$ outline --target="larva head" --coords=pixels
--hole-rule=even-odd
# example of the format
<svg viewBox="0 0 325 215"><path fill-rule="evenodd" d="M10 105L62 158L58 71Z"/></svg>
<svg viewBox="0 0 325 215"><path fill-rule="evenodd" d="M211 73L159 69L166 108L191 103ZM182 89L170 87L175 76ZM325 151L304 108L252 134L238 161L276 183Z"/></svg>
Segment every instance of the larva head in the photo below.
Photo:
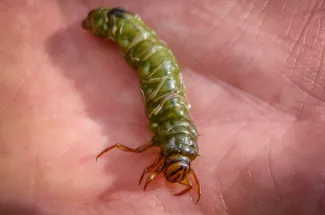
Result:
<svg viewBox="0 0 325 215"><path fill-rule="evenodd" d="M118 8L97 8L90 11L87 16L83 21L82 23L82 27L87 30L98 36L103 37L110 38L114 38L114 36L118 19L123 17L124 14L128 12L121 8L117 7Z"/></svg>
<svg viewBox="0 0 325 215"><path fill-rule="evenodd" d="M165 161L165 165L164 174L166 179L171 182L176 183L183 181L191 171L190 164L191 160L186 156L175 154L171 154L173 155L168 156Z"/></svg>
<svg viewBox="0 0 325 215"><path fill-rule="evenodd" d="M197 157L198 153L198 147L195 139L185 133L178 133L180 134L175 134L166 138L166 143L161 143L161 154L165 159L164 174L167 180L171 182L179 182L185 179L187 175L190 171L190 165L191 161Z"/></svg>

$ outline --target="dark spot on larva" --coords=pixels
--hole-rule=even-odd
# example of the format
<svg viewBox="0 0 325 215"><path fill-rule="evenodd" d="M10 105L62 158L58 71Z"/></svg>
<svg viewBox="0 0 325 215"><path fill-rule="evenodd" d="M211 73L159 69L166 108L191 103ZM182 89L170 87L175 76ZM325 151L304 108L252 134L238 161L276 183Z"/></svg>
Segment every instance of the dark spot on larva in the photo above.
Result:
<svg viewBox="0 0 325 215"><path fill-rule="evenodd" d="M114 15L118 17L122 17L124 15L122 14L129 13L129 12L124 9L120 7L115 7L117 8L112 8L108 13L107 15Z"/></svg>
<svg viewBox="0 0 325 215"><path fill-rule="evenodd" d="M178 174L178 176L174 178L173 182L176 182L178 179L180 174Z"/></svg>
<svg viewBox="0 0 325 215"><path fill-rule="evenodd" d="M178 169L174 171L169 175L171 176L176 175L174 174L178 173L179 169Z"/></svg>
<svg viewBox="0 0 325 215"><path fill-rule="evenodd" d="M184 179L186 175L187 175L189 171L188 170L190 169L185 169L185 171L183 171L182 179ZM187 170L187 171L186 172L186 170Z"/></svg>
<svg viewBox="0 0 325 215"><path fill-rule="evenodd" d="M189 165L189 162L188 161L183 159L184 158L179 158L174 160L173 160L169 163L167 164L169 165L173 165L171 164L178 163L179 162L184 163Z"/></svg>

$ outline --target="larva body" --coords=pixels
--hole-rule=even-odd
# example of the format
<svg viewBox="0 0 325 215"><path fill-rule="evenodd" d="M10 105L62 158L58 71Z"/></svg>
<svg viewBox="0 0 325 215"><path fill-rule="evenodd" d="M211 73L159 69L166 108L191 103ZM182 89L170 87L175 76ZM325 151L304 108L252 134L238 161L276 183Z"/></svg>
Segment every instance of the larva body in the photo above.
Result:
<svg viewBox="0 0 325 215"><path fill-rule="evenodd" d="M153 146L160 147L160 152L159 156L153 164L145 169L140 179L140 184L144 174L149 173L145 187L159 174L163 172L167 180L174 183L179 183L188 187L185 190L175 195L181 195L187 193L192 188L192 184L188 177L190 174L194 176L195 182L199 185L196 175L190 166L191 162L198 156L198 147L197 143L198 137L197 131L195 126L191 119L189 112L189 105L186 98L184 85L179 66L171 50L159 39L154 31L147 27L140 17L121 8L98 8L89 12L88 16L83 22L83 27L98 36L112 40L116 42L129 65L137 71L140 81L140 86L147 116L150 121L150 129L155 134L150 142L136 149L132 149L120 144L116 144L104 150L98 157L115 147L125 151L139 153ZM198 186L198 193L200 196L200 186Z"/></svg>

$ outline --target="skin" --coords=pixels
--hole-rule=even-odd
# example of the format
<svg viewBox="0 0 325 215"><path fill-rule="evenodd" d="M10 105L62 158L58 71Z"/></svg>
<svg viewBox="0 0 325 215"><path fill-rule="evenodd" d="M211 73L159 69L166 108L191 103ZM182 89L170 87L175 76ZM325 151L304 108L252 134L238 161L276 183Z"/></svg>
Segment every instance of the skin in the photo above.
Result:
<svg viewBox="0 0 325 215"><path fill-rule="evenodd" d="M168 1L93 1L16 1L2 0L0 26L5 26L1 35L0 116L0 214L31 214L35 215L68 214L201 214L250 215L325 214L325 155L324 133L325 127L324 61L323 56L325 38L324 17L324 1L318 0L269 0L239 1L219 0L196 1L192 0ZM145 193L137 184L143 169L152 163L159 151L149 150L140 155L116 150L106 154L96 162L96 155L105 148L118 142L134 148L147 142L152 134L148 131L136 73L128 67L115 45L96 38L83 31L79 24L89 10L100 5L120 5L139 14L173 50L181 65L188 98L192 106L192 115L200 133L199 142L200 156L192 165L198 176L203 189L200 203L194 204L195 192L179 197L172 196L184 188L166 182L162 174L149 185Z"/></svg>

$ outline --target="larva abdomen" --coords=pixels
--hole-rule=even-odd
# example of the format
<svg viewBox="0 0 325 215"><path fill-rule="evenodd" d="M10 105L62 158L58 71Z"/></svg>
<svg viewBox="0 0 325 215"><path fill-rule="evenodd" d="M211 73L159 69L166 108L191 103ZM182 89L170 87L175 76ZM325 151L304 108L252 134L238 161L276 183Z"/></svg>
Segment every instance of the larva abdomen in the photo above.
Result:
<svg viewBox="0 0 325 215"><path fill-rule="evenodd" d="M142 20L130 13L124 13L123 19L119 19L113 12L108 18L115 24L112 28L112 36L121 49L129 65L138 71L138 75L141 81L140 86L143 92L143 98L146 109L146 113L152 124L160 124L167 120L174 118L179 118L190 119L187 108L188 104L185 98L184 86L180 74L180 69L173 54L167 46L162 41L158 39L155 32L146 26L144 24ZM156 127L151 125L151 128Z"/></svg>

